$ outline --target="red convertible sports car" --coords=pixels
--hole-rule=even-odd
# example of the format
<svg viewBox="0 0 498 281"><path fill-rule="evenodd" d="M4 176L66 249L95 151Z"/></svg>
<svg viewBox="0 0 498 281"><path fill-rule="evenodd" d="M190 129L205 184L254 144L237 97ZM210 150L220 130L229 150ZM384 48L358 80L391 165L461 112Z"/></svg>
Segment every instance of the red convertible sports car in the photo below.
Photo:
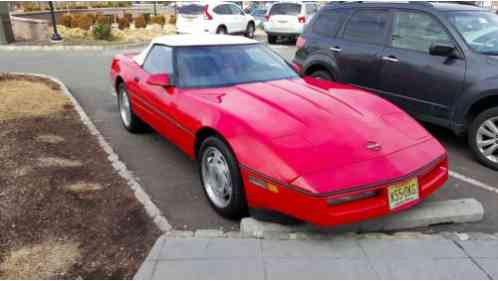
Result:
<svg viewBox="0 0 498 281"><path fill-rule="evenodd" d="M290 64L257 41L240 37L219 35L180 35L156 38L142 53L116 56L112 62L111 77L117 93L120 113L124 128L136 133L147 124L176 145L199 163L200 178L207 197L213 208L224 217L236 218L246 214L248 208L270 210L318 225L327 226L350 223L388 214L414 206L444 184L448 177L447 151L430 134L408 115L392 104L372 94L350 86L299 76Z"/></svg>

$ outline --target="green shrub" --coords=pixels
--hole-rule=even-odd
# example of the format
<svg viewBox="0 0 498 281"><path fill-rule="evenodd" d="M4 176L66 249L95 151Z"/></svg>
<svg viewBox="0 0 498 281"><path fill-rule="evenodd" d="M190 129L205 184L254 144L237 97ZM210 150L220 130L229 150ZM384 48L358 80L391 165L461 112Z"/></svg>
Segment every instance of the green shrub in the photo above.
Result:
<svg viewBox="0 0 498 281"><path fill-rule="evenodd" d="M59 24L60 24L68 28L72 28L71 27L73 16L70 14L64 14L59 17Z"/></svg>
<svg viewBox="0 0 498 281"><path fill-rule="evenodd" d="M147 24L145 19L144 15L141 15L134 18L135 27L138 28L145 28Z"/></svg>
<svg viewBox="0 0 498 281"><path fill-rule="evenodd" d="M105 40L109 41L112 40L111 25L109 24L99 24L97 23L94 28L93 31L94 38L98 40Z"/></svg>
<svg viewBox="0 0 498 281"><path fill-rule="evenodd" d="M156 16L152 16L151 19L151 23L154 24L158 24L162 26L164 26L166 22L164 17L160 15Z"/></svg>
<svg viewBox="0 0 498 281"><path fill-rule="evenodd" d="M85 30L90 30L90 29L93 24L92 19L90 16L86 15L82 15L77 19L77 23L76 24L78 28Z"/></svg>
<svg viewBox="0 0 498 281"><path fill-rule="evenodd" d="M70 27L73 28L77 28L79 27L78 23L79 25L80 18L83 16L80 14L74 14L73 13L71 22Z"/></svg>
<svg viewBox="0 0 498 281"><path fill-rule="evenodd" d="M119 18L118 19L118 28L121 30L128 29L130 25L130 24L127 18L125 17L121 17Z"/></svg>

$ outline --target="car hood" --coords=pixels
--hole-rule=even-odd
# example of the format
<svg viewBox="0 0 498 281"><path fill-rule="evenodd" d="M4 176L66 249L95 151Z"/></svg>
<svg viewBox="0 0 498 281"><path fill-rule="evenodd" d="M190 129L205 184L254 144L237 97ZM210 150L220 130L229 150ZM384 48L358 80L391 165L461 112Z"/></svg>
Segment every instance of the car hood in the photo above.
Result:
<svg viewBox="0 0 498 281"><path fill-rule="evenodd" d="M260 141L285 164L292 173L278 174L279 179L289 183L301 176L329 170L385 156L422 142L432 137L418 123L395 106L376 96L350 86L335 84L331 88L318 87L319 80L292 79L260 83L245 84L231 87L209 90L205 98L212 99L214 95L220 106L250 127ZM240 148L242 163L256 170L267 173L274 167L267 163L256 163L250 159L262 157L250 157L259 152L248 145L248 148Z"/></svg>

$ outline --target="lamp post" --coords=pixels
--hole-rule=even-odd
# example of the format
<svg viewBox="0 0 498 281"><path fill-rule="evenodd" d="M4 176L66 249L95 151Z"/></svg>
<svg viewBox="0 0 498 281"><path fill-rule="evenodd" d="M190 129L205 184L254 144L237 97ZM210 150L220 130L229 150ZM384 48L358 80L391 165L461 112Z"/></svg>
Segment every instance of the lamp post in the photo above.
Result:
<svg viewBox="0 0 498 281"><path fill-rule="evenodd" d="M49 1L49 5L52 19L53 29L54 32L51 38L51 42L55 43L59 43L63 42L63 39L58 32L57 29L55 14L54 10L53 3L52 1Z"/></svg>

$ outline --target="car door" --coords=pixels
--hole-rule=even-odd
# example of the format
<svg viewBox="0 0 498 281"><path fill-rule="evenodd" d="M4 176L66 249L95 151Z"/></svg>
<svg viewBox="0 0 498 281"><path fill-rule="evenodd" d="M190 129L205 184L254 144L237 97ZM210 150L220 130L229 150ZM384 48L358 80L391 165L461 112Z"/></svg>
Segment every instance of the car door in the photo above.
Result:
<svg viewBox="0 0 498 281"><path fill-rule="evenodd" d="M147 117L148 123L166 137L175 142L178 136L177 111L176 103L177 99L174 88L168 89L155 85L151 85L147 82L151 75L162 74L168 74L174 81L173 72L173 52L172 48L162 45L154 45L151 49L145 60L138 78L135 80L140 90L138 97L139 101L146 109L148 113Z"/></svg>
<svg viewBox="0 0 498 281"><path fill-rule="evenodd" d="M459 57L436 56L429 54L429 49L432 44L438 43L449 44L457 46L451 35L436 17L428 13L412 10L394 10L392 24L388 46L382 54L378 92L416 117L425 120L447 125L449 120L451 103L462 90L466 67L463 55Z"/></svg>
<svg viewBox="0 0 498 281"><path fill-rule="evenodd" d="M240 32L242 32L246 30L246 25L247 25L246 21L246 17L244 12L238 6L233 4L230 4L226 6L229 6L231 13L232 18L233 16L233 29L235 33Z"/></svg>
<svg viewBox="0 0 498 281"><path fill-rule="evenodd" d="M342 32L339 37L333 44L329 46L329 51L334 53L340 74L336 79L347 83L366 88L375 88L378 82L380 65L380 55L385 47L389 17L388 11L383 9L362 9L355 9L344 26Z"/></svg>

